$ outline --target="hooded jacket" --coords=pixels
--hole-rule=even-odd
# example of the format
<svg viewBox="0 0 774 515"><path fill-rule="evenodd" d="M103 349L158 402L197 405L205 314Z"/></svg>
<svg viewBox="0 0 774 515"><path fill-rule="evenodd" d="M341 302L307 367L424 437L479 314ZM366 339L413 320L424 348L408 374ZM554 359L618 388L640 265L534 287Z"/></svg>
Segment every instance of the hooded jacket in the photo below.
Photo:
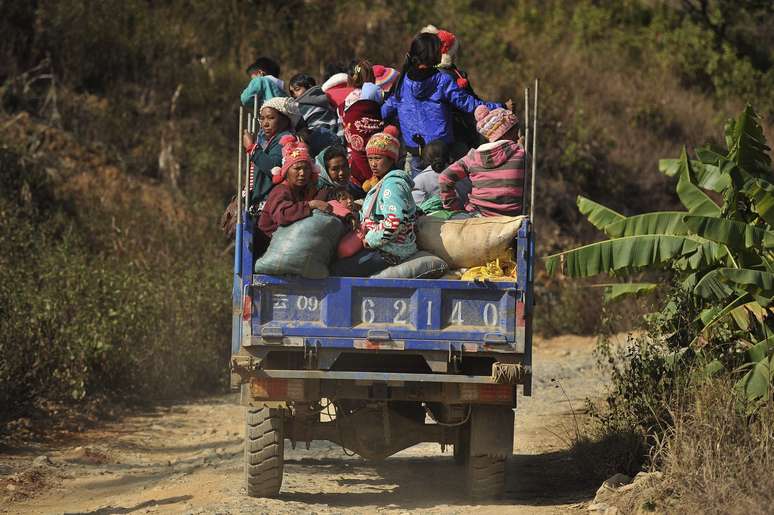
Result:
<svg viewBox="0 0 774 515"><path fill-rule="evenodd" d="M521 146L511 140L501 140L484 144L472 150L441 173L439 180L441 198L446 209L477 212L484 216L496 216L501 215L514 216L522 214L525 171L525 151ZM467 204L463 205L455 189L456 183L466 177L470 177L472 189L469 195Z"/></svg>
<svg viewBox="0 0 774 515"><path fill-rule="evenodd" d="M337 113L330 103L329 99L320 86L313 86L305 91L303 94L296 98L299 108L308 128L311 130L318 128L325 128L335 134L339 131Z"/></svg>
<svg viewBox="0 0 774 515"><path fill-rule="evenodd" d="M369 191L365 199L360 213L362 226L367 230L364 241L368 248L378 249L404 260L417 252L415 228L416 220L416 206L412 197L413 180L407 172L400 170L392 170L382 178L380 182Z"/></svg>
<svg viewBox="0 0 774 515"><path fill-rule="evenodd" d="M325 153L329 147L327 147L316 155L315 161L320 170L317 185L318 189L325 189L331 193L335 190L346 186L348 190L353 196L354 199L361 199L365 197L365 192L359 187L350 181L349 180L345 186L332 180L328 172L324 158Z"/></svg>
<svg viewBox="0 0 774 515"><path fill-rule="evenodd" d="M270 75L265 76L257 76L251 79L248 85L241 94L240 99L243 105L250 108L253 108L253 97L257 97L258 101L258 109L267 100L276 97L285 97L289 96L284 91L284 82Z"/></svg>
<svg viewBox="0 0 774 515"><path fill-rule="evenodd" d="M448 73L435 71L429 75L407 73L398 86L398 90L387 99L381 110L383 120L387 120L397 115L403 142L406 147L416 148L417 144L412 137L419 134L426 142L440 139L450 145L455 139L452 123L452 107L466 113L472 113L478 105L486 104L491 110L502 106L502 104L486 102L475 97L459 86Z"/></svg>

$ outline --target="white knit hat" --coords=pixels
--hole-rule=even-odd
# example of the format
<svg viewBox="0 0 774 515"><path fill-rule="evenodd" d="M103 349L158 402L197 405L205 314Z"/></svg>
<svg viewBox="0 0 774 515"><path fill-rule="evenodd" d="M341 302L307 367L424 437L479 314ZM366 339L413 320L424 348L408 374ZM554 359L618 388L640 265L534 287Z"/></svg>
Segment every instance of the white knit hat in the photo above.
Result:
<svg viewBox="0 0 774 515"><path fill-rule="evenodd" d="M293 99L289 97L274 97L262 103L261 110L265 107L272 108L289 118L293 129L297 126L302 116L299 109L297 102Z"/></svg>

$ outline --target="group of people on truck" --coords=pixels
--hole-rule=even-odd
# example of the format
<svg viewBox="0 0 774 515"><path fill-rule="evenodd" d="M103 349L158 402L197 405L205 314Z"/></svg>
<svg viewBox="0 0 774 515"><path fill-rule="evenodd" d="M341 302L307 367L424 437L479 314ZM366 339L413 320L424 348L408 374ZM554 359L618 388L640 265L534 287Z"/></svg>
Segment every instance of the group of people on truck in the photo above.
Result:
<svg viewBox="0 0 774 515"><path fill-rule="evenodd" d="M316 210L333 214L352 226L352 252L332 264L331 275L370 276L417 253L415 226L419 215L442 211L451 218L522 214L526 151L519 141L518 122L510 103L487 102L476 95L465 73L453 64L458 43L454 34L428 25L413 40L400 71L361 59L352 62L347 70L334 73L321 84L304 72L290 78L286 92L279 65L270 58L260 57L247 70L250 80L240 99L249 110L257 105L258 120L257 131L243 133L243 144L251 162L247 188L249 211L256 218L255 248L260 255L277 229L310 216Z"/></svg>

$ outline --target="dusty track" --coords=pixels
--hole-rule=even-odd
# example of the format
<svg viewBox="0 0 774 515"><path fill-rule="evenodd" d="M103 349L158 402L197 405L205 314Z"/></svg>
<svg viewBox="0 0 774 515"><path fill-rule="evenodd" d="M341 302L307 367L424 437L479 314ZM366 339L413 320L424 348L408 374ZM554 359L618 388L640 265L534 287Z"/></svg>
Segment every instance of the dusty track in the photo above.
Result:
<svg viewBox="0 0 774 515"><path fill-rule="evenodd" d="M44 447L31 447L0 456L0 512L21 513L280 513L403 512L413 510L429 513L565 513L579 510L594 495L594 485L577 479L567 447L576 422L569 404L578 412L585 397L597 395L603 388L603 379L594 367L592 338L566 337L537 342L535 352L535 385L533 398L519 398L513 458L509 460L507 498L495 504L470 506L462 495L463 471L453 463L450 447L443 454L437 444L421 444L376 464L345 455L339 446L324 442L314 443L311 449L287 449L284 481L280 499L253 499L245 497L242 482L243 409L228 396L157 408L83 432L70 441Z"/></svg>

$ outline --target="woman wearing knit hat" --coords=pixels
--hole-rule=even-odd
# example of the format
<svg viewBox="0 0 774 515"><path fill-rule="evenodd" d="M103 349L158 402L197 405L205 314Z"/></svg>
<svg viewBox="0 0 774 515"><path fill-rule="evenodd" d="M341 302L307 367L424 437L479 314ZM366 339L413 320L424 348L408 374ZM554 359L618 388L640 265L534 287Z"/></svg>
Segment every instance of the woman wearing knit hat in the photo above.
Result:
<svg viewBox="0 0 774 515"><path fill-rule="evenodd" d="M252 191L251 204L259 210L273 186L271 170L282 163L282 148L279 142L283 136L290 135L301 116L296 103L288 97L275 97L264 102L259 112L259 124L266 140L265 146L257 144L254 136L246 129L243 134L243 143L251 161L251 169L248 187Z"/></svg>
<svg viewBox="0 0 774 515"><path fill-rule="evenodd" d="M384 131L371 136L366 148L369 164L374 175L380 181L367 194L361 210L361 227L365 249L350 257L339 261L333 265L332 275L364 277L372 275L388 267L399 263L417 252L415 229L416 217L416 206L411 194L413 182L408 172L394 168L397 161L400 145L397 128L389 125Z"/></svg>
<svg viewBox="0 0 774 515"><path fill-rule="evenodd" d="M271 237L278 227L286 226L311 215L314 209L329 212L331 207L324 201L329 192L322 190L318 190L316 186L319 171L310 154L307 146L302 141L291 135L285 135L279 140L282 150L282 161L281 166L274 167L272 171L272 180L275 186L270 192L258 222L258 227L266 236Z"/></svg>
<svg viewBox="0 0 774 515"><path fill-rule="evenodd" d="M489 141L471 151L442 172L439 181L441 198L446 209L459 211L463 209L474 216L521 215L523 207L523 193L525 173L525 150L518 142L518 120L510 110L500 108L492 110L483 105L476 108L475 113L478 132ZM456 193L455 185L465 177L469 177L473 187L464 206Z"/></svg>
<svg viewBox="0 0 774 515"><path fill-rule="evenodd" d="M387 120L397 116L399 122L404 145L413 156L418 156L418 140L428 142L439 139L450 145L456 140L452 122L453 108L468 114L472 113L478 105L485 105L491 109L502 107L502 104L485 102L473 96L454 81L450 75L439 71L437 67L441 60L441 41L437 35L429 33L421 33L414 38L402 70L393 89L393 93L382 106L382 119ZM412 167L415 173L420 171L420 160L416 157L412 161Z"/></svg>

